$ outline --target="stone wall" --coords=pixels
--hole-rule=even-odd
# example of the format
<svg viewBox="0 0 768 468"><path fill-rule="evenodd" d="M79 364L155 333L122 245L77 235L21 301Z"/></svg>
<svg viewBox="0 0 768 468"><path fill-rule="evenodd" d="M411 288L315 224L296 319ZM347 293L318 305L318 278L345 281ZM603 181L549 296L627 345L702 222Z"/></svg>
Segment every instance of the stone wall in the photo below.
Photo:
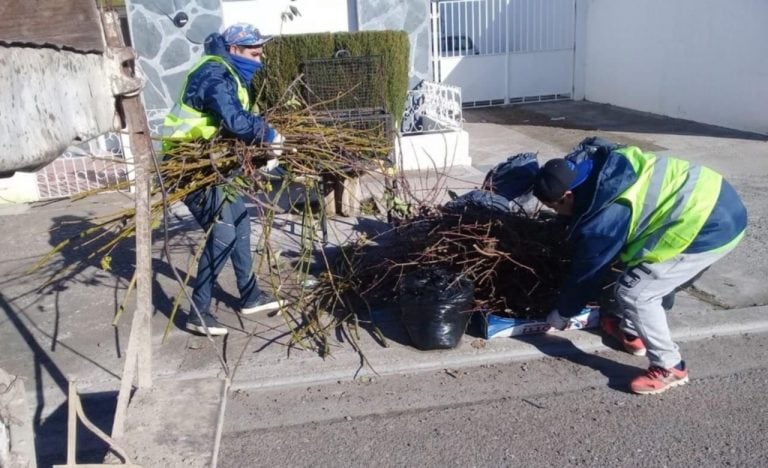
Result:
<svg viewBox="0 0 768 468"><path fill-rule="evenodd" d="M411 89L423 80L431 80L429 2L425 0L357 0L357 13L360 30L382 30L386 29L403 30L409 34L410 46L410 61L409 84Z"/></svg>
<svg viewBox="0 0 768 468"><path fill-rule="evenodd" d="M203 53L203 41L210 33L222 30L222 0L178 0L171 2L152 0L127 0L126 4L132 44L138 54L141 69L147 77L147 83L143 91L143 97L151 130L156 136L164 118L180 91L184 78L191 67ZM356 14L358 30L404 30L409 33L410 47L410 61L409 86L414 87L424 79L430 79L430 46L429 1L423 0L350 0L350 14ZM173 22L181 13L187 16L187 22Z"/></svg>
<svg viewBox="0 0 768 468"><path fill-rule="evenodd" d="M156 135L164 118L179 93L186 74L203 53L203 43L208 34L222 30L221 0L177 0L173 2L150 0L127 0L126 5L131 35L131 41L139 56L139 64L148 81L142 93L151 131Z"/></svg>

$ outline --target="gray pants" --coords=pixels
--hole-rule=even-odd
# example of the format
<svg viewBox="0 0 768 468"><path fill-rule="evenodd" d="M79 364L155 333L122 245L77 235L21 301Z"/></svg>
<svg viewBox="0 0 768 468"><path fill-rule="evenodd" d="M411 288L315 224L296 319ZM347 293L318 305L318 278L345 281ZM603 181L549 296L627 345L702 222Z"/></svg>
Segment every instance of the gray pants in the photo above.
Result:
<svg viewBox="0 0 768 468"><path fill-rule="evenodd" d="M617 281L615 293L621 309L622 317L621 330L640 337L645 345L651 365L669 369L682 361L678 346L673 342L662 303L662 298L690 280L732 250L724 251L708 252L692 254L680 254L669 260L662 263L645 263L628 268Z"/></svg>

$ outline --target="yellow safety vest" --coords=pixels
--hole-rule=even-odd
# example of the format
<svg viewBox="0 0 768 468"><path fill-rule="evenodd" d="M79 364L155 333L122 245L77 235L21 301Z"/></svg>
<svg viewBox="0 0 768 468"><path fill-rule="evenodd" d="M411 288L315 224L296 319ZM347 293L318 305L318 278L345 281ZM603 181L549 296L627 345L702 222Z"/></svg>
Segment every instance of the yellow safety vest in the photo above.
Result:
<svg viewBox="0 0 768 468"><path fill-rule="evenodd" d="M618 197L618 202L628 204L631 209L631 221L626 243L619 257L629 267L643 262L658 263L663 262L684 251L697 236L715 206L721 188L722 176L711 169L674 158L658 156L650 153L643 153L638 147L626 147L615 150L628 159L638 176L637 181Z"/></svg>
<svg viewBox="0 0 768 468"><path fill-rule="evenodd" d="M221 63L236 78L238 98L244 109L250 109L250 100L247 88L243 85L237 72L221 57L213 55L206 55L190 70L185 79L179 98L165 119L163 132L164 148L176 141L186 141L200 138L210 140L219 128L219 121L213 116L197 110L187 105L183 101L189 78L199 67L210 61Z"/></svg>

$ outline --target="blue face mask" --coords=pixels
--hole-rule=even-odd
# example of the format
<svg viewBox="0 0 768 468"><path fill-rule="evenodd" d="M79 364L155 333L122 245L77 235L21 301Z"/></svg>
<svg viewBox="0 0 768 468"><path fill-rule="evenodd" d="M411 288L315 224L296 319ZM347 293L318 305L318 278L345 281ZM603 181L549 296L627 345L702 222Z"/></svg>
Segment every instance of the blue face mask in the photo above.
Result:
<svg viewBox="0 0 768 468"><path fill-rule="evenodd" d="M235 68L243 79L246 86L250 83L253 77L256 73L264 68L264 66L260 61L256 61L242 57L237 55L231 54L230 57Z"/></svg>

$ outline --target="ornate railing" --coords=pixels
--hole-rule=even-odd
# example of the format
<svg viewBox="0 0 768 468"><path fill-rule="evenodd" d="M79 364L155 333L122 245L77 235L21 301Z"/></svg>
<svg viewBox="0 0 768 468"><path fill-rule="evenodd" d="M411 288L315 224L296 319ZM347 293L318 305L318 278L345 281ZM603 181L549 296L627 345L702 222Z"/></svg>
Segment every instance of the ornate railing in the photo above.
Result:
<svg viewBox="0 0 768 468"><path fill-rule="evenodd" d="M461 88L427 81L423 81L417 88L408 92L406 100L406 105L401 124L401 133L405 135L412 134L461 129L463 122L462 111Z"/></svg>
<svg viewBox="0 0 768 468"><path fill-rule="evenodd" d="M82 193L114 186L129 179L129 173L122 144L121 135L116 133L108 133L75 147L68 147L61 156L37 172L37 178L39 195L41 200L69 197Z"/></svg>

